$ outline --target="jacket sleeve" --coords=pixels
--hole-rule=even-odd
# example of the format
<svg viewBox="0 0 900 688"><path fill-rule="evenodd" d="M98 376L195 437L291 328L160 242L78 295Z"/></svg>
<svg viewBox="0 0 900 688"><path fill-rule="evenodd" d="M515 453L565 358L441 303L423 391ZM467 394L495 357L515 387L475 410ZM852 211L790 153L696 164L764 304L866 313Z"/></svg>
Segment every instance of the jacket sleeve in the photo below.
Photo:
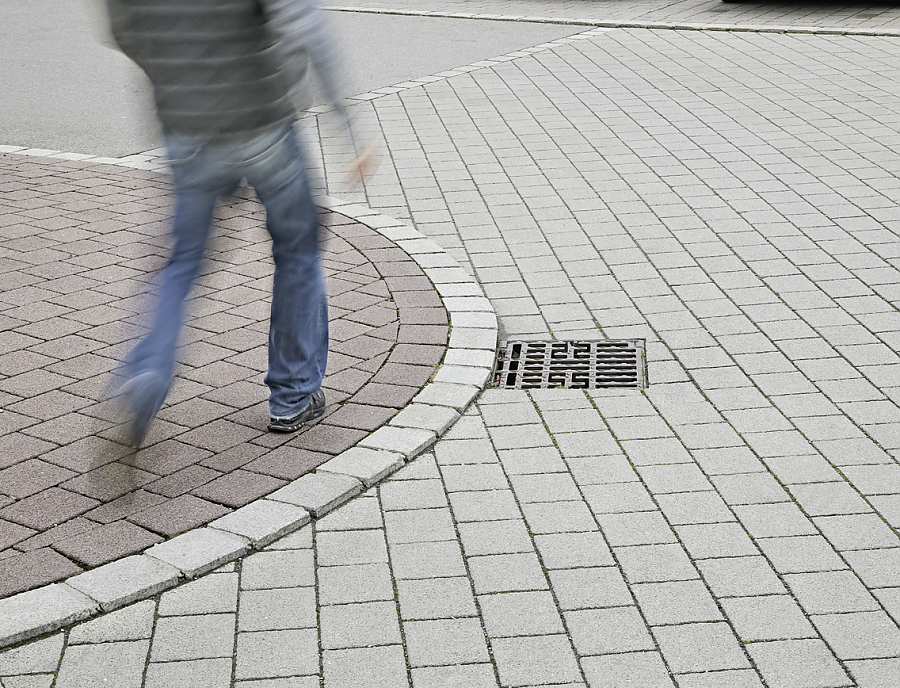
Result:
<svg viewBox="0 0 900 688"><path fill-rule="evenodd" d="M290 77L302 77L307 60L312 66L330 104L335 110L353 139L348 115L341 101L346 94L338 65L337 52L323 13L313 0L260 0L269 30L276 41L276 49L283 63L282 67Z"/></svg>

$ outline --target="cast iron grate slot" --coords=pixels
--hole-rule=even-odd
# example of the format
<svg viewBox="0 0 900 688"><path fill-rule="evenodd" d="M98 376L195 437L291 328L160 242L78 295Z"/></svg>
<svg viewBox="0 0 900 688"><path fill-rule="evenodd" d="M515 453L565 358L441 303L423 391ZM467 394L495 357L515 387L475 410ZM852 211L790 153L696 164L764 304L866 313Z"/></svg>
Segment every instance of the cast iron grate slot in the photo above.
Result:
<svg viewBox="0 0 900 688"><path fill-rule="evenodd" d="M631 387L640 388L646 386L644 344L643 340L577 340L573 341L508 341L498 350L493 387L522 389L549 388L588 389L610 387Z"/></svg>

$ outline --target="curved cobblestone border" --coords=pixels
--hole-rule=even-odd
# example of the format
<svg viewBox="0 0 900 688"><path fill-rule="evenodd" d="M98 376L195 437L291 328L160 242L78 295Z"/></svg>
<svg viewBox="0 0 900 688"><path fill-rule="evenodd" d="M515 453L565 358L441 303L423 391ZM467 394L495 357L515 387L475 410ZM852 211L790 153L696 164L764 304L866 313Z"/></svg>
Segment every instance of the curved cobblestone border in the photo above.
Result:
<svg viewBox="0 0 900 688"><path fill-rule="evenodd" d="M595 27L606 29L626 28L661 29L689 31L721 31L767 33L780 33L875 36L900 36L900 31L887 29L867 28L778 25L753 25L677 22L662 22L631 20L594 20L560 17L522 16L475 13L466 13L344 6L326 5L324 9L335 11L392 15L518 22L543 23Z"/></svg>
<svg viewBox="0 0 900 688"><path fill-rule="evenodd" d="M456 421L483 388L492 373L499 323L489 302L478 285L445 250L404 222L381 214L367 207L326 196L316 199L319 205L372 229L403 249L420 267L434 285L450 318L450 336L444 360L437 372L408 405L384 425L351 448L276 491L214 521L132 555L55 583L0 600L0 649L148 597L188 579L192 579L262 547L325 514L388 476L427 448ZM116 159L0 145L0 152L122 165L142 169L161 169L157 156L149 154Z"/></svg>

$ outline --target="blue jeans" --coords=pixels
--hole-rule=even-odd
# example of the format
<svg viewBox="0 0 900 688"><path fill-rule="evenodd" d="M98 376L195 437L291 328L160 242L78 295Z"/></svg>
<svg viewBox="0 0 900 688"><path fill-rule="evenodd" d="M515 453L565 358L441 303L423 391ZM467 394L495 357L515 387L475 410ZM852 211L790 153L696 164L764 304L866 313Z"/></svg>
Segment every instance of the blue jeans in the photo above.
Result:
<svg viewBox="0 0 900 688"><path fill-rule="evenodd" d="M275 266L268 348L268 371L264 380L270 391L269 408L271 417L288 418L302 411L323 380L327 360L328 338L327 299L319 258L317 210L311 194L302 153L292 127L288 126L259 135L232 136L205 141L173 135L165 137L173 172L176 200L172 232L175 244L163 273L151 331L124 360L126 376L154 380L161 393L148 395L158 408L147 409L152 419L166 395L174 369L176 344L184 320L184 303L202 262L217 198L231 194L245 177L266 209L266 226L270 235Z"/></svg>

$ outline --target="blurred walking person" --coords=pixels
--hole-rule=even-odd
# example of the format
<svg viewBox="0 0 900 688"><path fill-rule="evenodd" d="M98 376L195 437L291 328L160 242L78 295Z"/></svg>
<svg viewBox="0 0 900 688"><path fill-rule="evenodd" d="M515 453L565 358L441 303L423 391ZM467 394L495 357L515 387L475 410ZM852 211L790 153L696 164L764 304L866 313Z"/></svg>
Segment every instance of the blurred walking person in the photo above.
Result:
<svg viewBox="0 0 900 688"><path fill-rule="evenodd" d="M125 380L120 389L128 415L129 442L138 449L167 395L173 374L177 341L183 323L185 300L202 262L217 198L231 194L245 178L265 207L275 266L268 348L269 431L291 432L324 413L325 401L321 386L327 362L328 326L325 286L319 259L317 210L312 197L303 156L292 125L297 117L291 94L304 78L307 64L311 63L326 94L351 135L347 113L340 104L337 69L320 10L309 0L107 0L112 32L121 50L142 68L151 82L174 178L175 196L172 254L161 276L158 300L149 334L124 358L120 372ZM355 170L362 175L366 155L356 161Z"/></svg>

